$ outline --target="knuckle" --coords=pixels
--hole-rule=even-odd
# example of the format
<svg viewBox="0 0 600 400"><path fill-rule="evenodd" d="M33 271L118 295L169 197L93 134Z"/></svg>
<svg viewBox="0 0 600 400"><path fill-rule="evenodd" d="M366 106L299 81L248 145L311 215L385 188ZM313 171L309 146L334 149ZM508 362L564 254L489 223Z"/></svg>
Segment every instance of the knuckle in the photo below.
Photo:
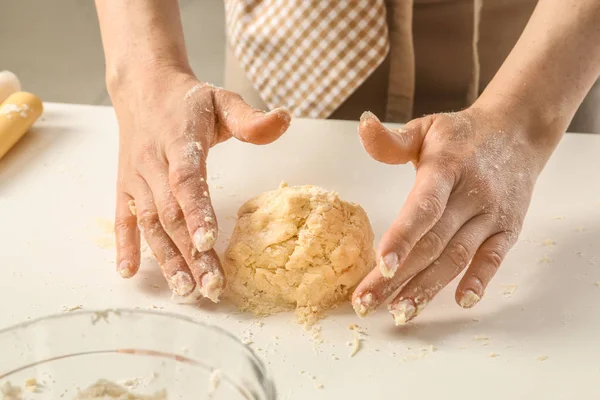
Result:
<svg viewBox="0 0 600 400"><path fill-rule="evenodd" d="M465 268L471 260L470 254L466 248L462 243L455 243L450 246L447 255L453 266L457 270L461 270Z"/></svg>
<svg viewBox="0 0 600 400"><path fill-rule="evenodd" d="M443 212L444 208L443 204L438 195L434 194L425 195L420 201L419 204L420 209L427 215L432 217L436 219L436 220L440 218Z"/></svg>
<svg viewBox="0 0 600 400"><path fill-rule="evenodd" d="M434 230L430 230L420 241L420 246L425 252L427 254L432 257L441 252L444 246L444 242L440 235Z"/></svg>
<svg viewBox="0 0 600 400"><path fill-rule="evenodd" d="M233 92L227 92L228 97L231 102L236 103L243 102L243 98L242 97L239 93Z"/></svg>
<svg viewBox="0 0 600 400"><path fill-rule="evenodd" d="M169 173L169 177L171 184L171 186L175 188L188 186L195 178L198 171L194 168L184 166L180 166L173 169Z"/></svg>
<svg viewBox="0 0 600 400"><path fill-rule="evenodd" d="M180 207L175 201L171 201L165 205L162 211L162 220L166 229L171 230L176 228L181 225L181 223L183 220L183 213Z"/></svg>
<svg viewBox="0 0 600 400"><path fill-rule="evenodd" d="M521 226L520 224L517 230L509 230L504 232L505 238L506 236L506 240L503 244L503 248L504 246L506 252L516 243L519 237L520 233Z"/></svg>
<svg viewBox="0 0 600 400"><path fill-rule="evenodd" d="M140 146L134 157L135 163L138 165L152 164L156 162L157 156L156 157L157 152L155 144L149 143L145 143Z"/></svg>
<svg viewBox="0 0 600 400"><path fill-rule="evenodd" d="M501 191L497 183L492 180L492 178L486 178L480 180L477 184L479 190L483 193L485 193L488 199L495 199L499 197Z"/></svg>
<svg viewBox="0 0 600 400"><path fill-rule="evenodd" d="M146 231L151 233L159 227L160 227L160 219L158 213L154 211L148 210L143 210L139 215L138 221L140 226Z"/></svg>
<svg viewBox="0 0 600 400"><path fill-rule="evenodd" d="M492 267L494 271L498 270L500 266L503 259L501 252L497 249L493 248L489 248L484 251L481 256L485 263Z"/></svg>
<svg viewBox="0 0 600 400"><path fill-rule="evenodd" d="M116 233L117 233L128 230L131 226L131 217L117 217L115 218L114 227Z"/></svg>
<svg viewBox="0 0 600 400"><path fill-rule="evenodd" d="M406 235L402 233L396 235L393 239L393 245L396 251L399 255L406 255L411 249L413 245Z"/></svg>

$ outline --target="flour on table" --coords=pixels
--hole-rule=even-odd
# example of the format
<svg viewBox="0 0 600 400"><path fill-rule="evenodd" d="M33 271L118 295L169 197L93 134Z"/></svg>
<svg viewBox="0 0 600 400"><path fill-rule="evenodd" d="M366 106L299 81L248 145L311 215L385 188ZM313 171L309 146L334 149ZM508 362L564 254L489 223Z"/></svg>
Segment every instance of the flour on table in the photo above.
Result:
<svg viewBox="0 0 600 400"><path fill-rule="evenodd" d="M239 210L237 223L224 259L224 266L228 281L227 297L243 310L251 311L258 315L267 315L278 312L295 309L298 321L307 325L313 325L327 309L348 300L353 289L375 265L372 229L365 211L358 205L341 200L337 194L315 186L304 186L284 187L268 192L246 202Z"/></svg>

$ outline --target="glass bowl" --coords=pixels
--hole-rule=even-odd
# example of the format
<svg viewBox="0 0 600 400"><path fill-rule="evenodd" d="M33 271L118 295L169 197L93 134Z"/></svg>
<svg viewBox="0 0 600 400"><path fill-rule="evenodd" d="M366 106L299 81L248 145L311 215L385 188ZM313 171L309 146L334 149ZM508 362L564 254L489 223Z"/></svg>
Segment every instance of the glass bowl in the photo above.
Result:
<svg viewBox="0 0 600 400"><path fill-rule="evenodd" d="M229 333L217 327L203 324L186 317L149 311L117 309L113 310L76 312L47 317L25 323L0 331L0 399L10 400L23 398L32 399L199 399L246 399L271 400L276 398L275 388L263 364L250 349Z"/></svg>

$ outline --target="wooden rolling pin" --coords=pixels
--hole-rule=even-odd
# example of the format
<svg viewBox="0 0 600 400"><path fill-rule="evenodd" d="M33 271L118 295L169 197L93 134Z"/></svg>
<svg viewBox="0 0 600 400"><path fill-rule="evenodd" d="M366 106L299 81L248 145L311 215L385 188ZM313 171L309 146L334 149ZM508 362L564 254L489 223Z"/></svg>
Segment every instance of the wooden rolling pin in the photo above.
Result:
<svg viewBox="0 0 600 400"><path fill-rule="evenodd" d="M0 71L0 104L7 98L14 93L21 91L21 85L19 80L17 76L13 73L9 71Z"/></svg>
<svg viewBox="0 0 600 400"><path fill-rule="evenodd" d="M9 96L0 106L0 159L20 140L31 126L40 116L43 110L43 105L41 100L36 96L27 92L18 92Z"/></svg>

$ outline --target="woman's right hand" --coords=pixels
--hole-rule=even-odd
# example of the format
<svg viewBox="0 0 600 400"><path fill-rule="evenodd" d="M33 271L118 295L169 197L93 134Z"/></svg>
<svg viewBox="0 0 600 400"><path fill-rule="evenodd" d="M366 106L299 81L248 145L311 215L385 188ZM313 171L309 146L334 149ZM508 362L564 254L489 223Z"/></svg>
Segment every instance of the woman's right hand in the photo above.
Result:
<svg viewBox="0 0 600 400"><path fill-rule="evenodd" d="M136 275L140 265L140 230L153 252L170 287L177 295L188 296L197 288L203 296L217 302L226 283L219 260L213 248L218 232L217 222L208 192L206 158L211 147L231 137L254 144L266 144L275 140L286 131L290 123L290 115L285 109L276 109L267 113L255 109L246 104L239 95L198 81L190 72L171 68L149 68L134 78L108 85L117 116L120 134L115 228L117 247L117 270L124 279Z"/></svg>

